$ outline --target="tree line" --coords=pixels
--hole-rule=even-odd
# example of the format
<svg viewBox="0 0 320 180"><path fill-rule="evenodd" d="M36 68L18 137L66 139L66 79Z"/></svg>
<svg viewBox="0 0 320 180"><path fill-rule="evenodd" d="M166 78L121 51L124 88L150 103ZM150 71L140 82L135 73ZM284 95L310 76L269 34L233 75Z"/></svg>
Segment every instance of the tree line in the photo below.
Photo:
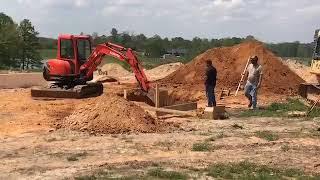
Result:
<svg viewBox="0 0 320 180"><path fill-rule="evenodd" d="M107 41L122 45L126 47L129 47L139 52L143 52L146 56L154 58L158 58L163 55L173 50L182 51L185 58L190 60L199 54L213 47L230 46L243 42L246 38L240 38L234 37L230 38L214 39L208 40L210 39L196 37L191 40L188 40L181 37L175 37L170 39L166 37L167 38L162 38L161 36L157 35L148 38L143 34L135 34L127 32L123 32L119 33L117 29L112 28L110 35L103 35L99 36L97 32L92 34L93 44L96 45Z"/></svg>
<svg viewBox="0 0 320 180"><path fill-rule="evenodd" d="M3 13L0 13L0 68L7 68L11 67L14 68L27 69L33 66L41 65L40 61L41 59L39 52L38 53L39 47L38 33L35 29L30 20L24 19L18 24L15 23L12 18Z"/></svg>
<svg viewBox="0 0 320 180"><path fill-rule="evenodd" d="M186 50L185 58L191 60L196 56L202 53L211 48L220 47L226 47L235 45L241 43L245 41L256 40L255 36L249 35L245 38L232 37L232 38L211 39L203 38L196 37L191 40L187 40L181 37L177 37L170 39L166 38L162 38L158 35L148 38L143 34L139 34L137 35L126 32L118 33L117 29L113 28L110 33L110 36L103 35L99 37L98 33L93 33L92 35L95 45L101 43L108 41L120 44L126 47L130 47L138 51L145 52L148 56L153 57L159 57L165 53L173 49L181 49ZM278 56L283 57L292 57L311 58L313 54L314 48L314 43L301 43L298 41L293 42L277 43L265 43L266 47Z"/></svg>
<svg viewBox="0 0 320 180"><path fill-rule="evenodd" d="M111 42L135 49L136 51L143 52L149 57L158 58L173 49L181 49L186 51L184 58L189 60L211 48L220 47L226 47L235 45L241 43L245 41L256 40L255 36L249 35L244 38L233 37L229 38L212 39L202 38L196 37L191 40L188 40L181 37L170 38L162 38L158 35L154 35L153 37L147 37L143 34L135 34L124 31L124 32L119 33L117 29L113 28L108 35L103 35L99 36L96 32L91 35L93 40L93 45L100 44L106 42ZM293 42L275 43L265 43L266 47L278 56L283 57L290 57L311 58L313 54L314 48L314 43L301 43L298 41Z"/></svg>
<svg viewBox="0 0 320 180"><path fill-rule="evenodd" d="M314 50L314 43L301 43L297 41L296 42L286 43L280 43L276 44L272 43L266 44L267 48L268 48L272 51L277 55L281 57L294 57L307 58L311 58L313 54Z"/></svg>
<svg viewBox="0 0 320 180"><path fill-rule="evenodd" d="M126 32L119 32L116 28L112 28L112 30L104 35L100 35L95 32L91 34L93 42L93 46L106 42L111 42L131 48L147 57L154 58L159 58L165 54L170 53L174 50L177 52L183 52L181 54L186 61L190 61L196 56L211 48L227 46L231 46L250 40L255 40L255 37L250 35L244 38L232 37L228 38L212 39L202 38L196 37L191 40L185 39L181 37L167 38L163 38L157 34L149 38L143 34L137 34ZM6 68L10 67L23 69L27 69L33 66L40 66L42 58L39 52L43 50L53 50L57 48L57 39L38 37L39 33L35 29L30 20L26 19L22 20L18 25L12 19L12 18L3 13L0 13L0 68ZM281 57L299 57L308 58L312 57L313 51L313 43L302 43L295 41L297 42L277 43L266 43L266 46L277 55Z"/></svg>

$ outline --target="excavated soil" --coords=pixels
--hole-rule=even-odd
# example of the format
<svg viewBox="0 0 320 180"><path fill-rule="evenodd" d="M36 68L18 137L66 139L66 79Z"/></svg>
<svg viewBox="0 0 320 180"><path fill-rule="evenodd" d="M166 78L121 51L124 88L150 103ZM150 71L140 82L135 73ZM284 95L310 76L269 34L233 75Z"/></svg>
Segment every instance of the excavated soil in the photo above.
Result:
<svg viewBox="0 0 320 180"><path fill-rule="evenodd" d="M120 65L115 63L108 63L110 64L106 64L101 67L102 72L107 72L108 75L118 77L124 76L128 76L132 75L132 73L128 71Z"/></svg>
<svg viewBox="0 0 320 180"><path fill-rule="evenodd" d="M218 73L217 88L222 89L226 89L230 88L235 91L241 78L241 75L245 67L247 61L250 56L256 55L260 58L259 62L263 67L263 73L264 73L262 85L260 93L267 94L273 94L292 95L297 93L299 84L303 82L301 78L293 72L285 65L270 51L264 47L262 43L253 41L247 42L231 47L213 48L198 56L192 61L184 66L183 66L173 73L159 81L160 84L172 90L175 95L180 96L180 99L199 99L204 98L204 79L206 64L206 60L211 60L216 68Z"/></svg>
<svg viewBox="0 0 320 180"><path fill-rule="evenodd" d="M152 69L146 70L145 68L144 71L149 81L153 81L156 80L161 79L172 73L178 69L182 66L182 63L178 62L179 63L172 63L161 65ZM128 71L121 66L121 65L113 63L109 63L111 64L106 64L101 67L102 72L107 72L107 75L118 79L119 80L132 80L135 82L136 78L135 80L134 74ZM101 78L105 77L105 75L100 75L99 78Z"/></svg>
<svg viewBox="0 0 320 180"><path fill-rule="evenodd" d="M161 79L176 71L178 69L183 65L181 62L177 62L179 63L172 63L161 65L152 69L149 70L145 70L146 76L149 78L147 79L154 80Z"/></svg>
<svg viewBox="0 0 320 180"><path fill-rule="evenodd" d="M115 95L109 95L103 95L97 98L88 100L87 102L78 105L72 114L64 119L58 124L59 128L67 128L73 130L87 132L91 133L114 134L123 133L138 132L145 133L158 132L163 130L165 125L164 123L159 122L152 117L140 107L135 104Z"/></svg>
<svg viewBox="0 0 320 180"><path fill-rule="evenodd" d="M318 83L319 81L316 75L311 73L311 69L310 67L300 63L296 60L287 59L287 60L283 62L294 72L300 77L304 80L309 83Z"/></svg>

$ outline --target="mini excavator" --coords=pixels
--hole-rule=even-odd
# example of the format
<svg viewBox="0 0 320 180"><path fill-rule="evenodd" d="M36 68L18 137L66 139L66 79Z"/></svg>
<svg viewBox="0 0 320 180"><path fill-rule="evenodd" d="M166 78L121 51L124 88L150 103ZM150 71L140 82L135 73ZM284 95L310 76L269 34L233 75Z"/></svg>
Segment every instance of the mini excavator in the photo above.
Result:
<svg viewBox="0 0 320 180"><path fill-rule="evenodd" d="M83 98L97 96L101 95L103 92L103 85L100 83L94 83L90 82L93 78L93 73L101 62L104 56L111 56L130 65L132 70L141 89L146 92L149 90L149 83L141 65L138 60L134 52L131 48L126 48L109 42L97 45L94 50L92 50L91 41L91 37L82 35L72 35L64 34L58 36L58 41L57 58L46 61L43 68L43 76L46 81L53 82L47 87L35 88L31 89L31 96L34 97L68 98Z"/></svg>

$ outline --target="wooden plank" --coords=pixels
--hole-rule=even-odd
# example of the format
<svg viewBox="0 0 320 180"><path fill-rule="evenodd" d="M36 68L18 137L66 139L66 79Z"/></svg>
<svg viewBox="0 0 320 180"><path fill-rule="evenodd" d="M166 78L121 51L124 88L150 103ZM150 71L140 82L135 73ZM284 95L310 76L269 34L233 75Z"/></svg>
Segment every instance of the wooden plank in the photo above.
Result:
<svg viewBox="0 0 320 180"><path fill-rule="evenodd" d="M223 119L225 116L225 106L218 106L214 107L207 107L205 108L204 113L202 118L207 119L215 119L215 120L219 119Z"/></svg>
<svg viewBox="0 0 320 180"><path fill-rule="evenodd" d="M190 103L177 104L169 106L166 106L163 108L175 110L184 111L196 110L197 108L197 102L188 102Z"/></svg>
<svg viewBox="0 0 320 180"><path fill-rule="evenodd" d="M188 116L193 116L193 117L197 116L197 113L196 112L184 111L175 110L162 108L158 108L149 106L141 106L143 109L151 111L166 113L170 114L174 114Z"/></svg>

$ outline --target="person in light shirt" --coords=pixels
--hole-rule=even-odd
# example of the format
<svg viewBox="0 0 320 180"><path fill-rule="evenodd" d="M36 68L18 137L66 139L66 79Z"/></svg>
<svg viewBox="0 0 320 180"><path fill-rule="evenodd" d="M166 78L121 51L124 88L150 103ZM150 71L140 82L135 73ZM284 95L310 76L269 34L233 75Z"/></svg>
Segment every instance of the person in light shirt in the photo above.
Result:
<svg viewBox="0 0 320 180"><path fill-rule="evenodd" d="M245 96L248 98L249 102L248 107L254 109L258 108L257 107L257 97L258 91L261 86L262 80L262 74L263 76L262 70L262 66L258 64L258 57L256 56L254 56L250 58L251 64L248 65L246 72L245 77L247 77L247 81L245 87L244 86Z"/></svg>

